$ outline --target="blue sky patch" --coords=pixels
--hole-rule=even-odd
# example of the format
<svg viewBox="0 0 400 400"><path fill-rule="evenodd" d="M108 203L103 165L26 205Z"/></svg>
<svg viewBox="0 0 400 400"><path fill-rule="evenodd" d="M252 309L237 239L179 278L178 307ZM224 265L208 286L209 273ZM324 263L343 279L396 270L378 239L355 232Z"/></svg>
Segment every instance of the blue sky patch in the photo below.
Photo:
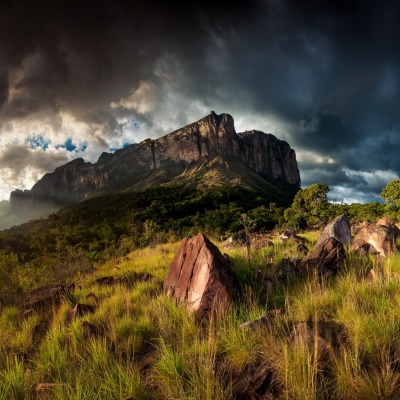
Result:
<svg viewBox="0 0 400 400"><path fill-rule="evenodd" d="M38 135L30 135L25 139L25 143L29 145L31 149L35 149L40 148L45 151L47 150L49 145L51 141L49 139L45 139L42 134Z"/></svg>
<svg viewBox="0 0 400 400"><path fill-rule="evenodd" d="M62 144L56 146L57 150L59 148L64 148L68 151L71 152L76 151L77 147L75 144L74 145L71 138L69 138Z"/></svg>

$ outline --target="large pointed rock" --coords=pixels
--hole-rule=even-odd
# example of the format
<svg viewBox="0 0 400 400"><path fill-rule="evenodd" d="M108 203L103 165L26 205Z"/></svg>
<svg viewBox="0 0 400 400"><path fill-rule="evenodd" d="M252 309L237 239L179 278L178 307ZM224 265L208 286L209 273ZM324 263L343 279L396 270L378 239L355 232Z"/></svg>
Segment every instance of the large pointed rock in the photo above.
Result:
<svg viewBox="0 0 400 400"><path fill-rule="evenodd" d="M324 230L320 236L316 246L317 247L325 240L331 237L342 243L344 245L350 244L351 238L350 222L346 215L342 214L336 218L326 226Z"/></svg>
<svg viewBox="0 0 400 400"><path fill-rule="evenodd" d="M299 268L301 273L311 273L315 272L320 275L332 275L338 272L342 263L346 260L345 250L342 243L334 238L331 237L324 240L320 245L316 247L314 251L305 256L300 263Z"/></svg>
<svg viewBox="0 0 400 400"><path fill-rule="evenodd" d="M196 316L200 319L208 318L213 310L226 310L238 292L238 283L232 272L230 265L230 261L225 258L214 244L210 242L206 236L201 233L189 239L183 239L178 252L171 264L168 274L164 281L163 287L166 292L179 302L184 302L190 310L196 313Z"/></svg>

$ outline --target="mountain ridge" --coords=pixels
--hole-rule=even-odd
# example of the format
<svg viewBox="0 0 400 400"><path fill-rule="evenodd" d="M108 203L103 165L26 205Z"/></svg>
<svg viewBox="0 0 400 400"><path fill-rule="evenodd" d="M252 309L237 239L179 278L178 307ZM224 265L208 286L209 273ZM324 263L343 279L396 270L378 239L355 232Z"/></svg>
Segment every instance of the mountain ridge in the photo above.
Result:
<svg viewBox="0 0 400 400"><path fill-rule="evenodd" d="M31 207L40 202L60 204L74 203L104 191L123 190L138 186L150 176L154 175L153 184L163 183L180 175L185 169L198 163L207 162L219 156L234 158L261 177L270 181L280 180L296 187L300 187L300 176L294 151L288 143L269 134L254 130L236 134L233 117L228 114L217 115L213 113L197 121L157 139L147 139L139 143L130 145L113 153L102 153L96 163L85 162L81 157L57 168L54 172L45 174L29 191L12 191L10 198L11 211L17 212Z"/></svg>

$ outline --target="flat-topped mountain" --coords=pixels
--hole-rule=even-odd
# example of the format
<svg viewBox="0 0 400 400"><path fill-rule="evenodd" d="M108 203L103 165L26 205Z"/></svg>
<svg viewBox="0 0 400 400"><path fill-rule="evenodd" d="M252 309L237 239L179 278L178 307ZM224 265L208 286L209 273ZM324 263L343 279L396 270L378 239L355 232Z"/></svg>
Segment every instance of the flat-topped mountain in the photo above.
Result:
<svg viewBox="0 0 400 400"><path fill-rule="evenodd" d="M247 170L270 183L279 182L287 183L296 187L300 187L300 177L295 154L287 142L277 139L275 136L258 131L248 131L236 134L233 117L226 113L218 115L211 111L211 114L200 120L155 140L148 139L140 143L130 145L113 153L103 153L95 164L89 163L79 158L57 168L54 172L45 174L29 191L16 190L10 195L11 210L17 212L42 202L62 205L79 201L100 193L133 189L141 189L145 187L181 179L182 175L187 178L187 171L205 163L209 165L211 161L217 158L220 165L225 163L229 170L231 164L237 173L228 183L240 183L241 178L246 181ZM230 165L224 160L229 160ZM241 168L237 168L239 162ZM206 180L203 184L208 185Z"/></svg>

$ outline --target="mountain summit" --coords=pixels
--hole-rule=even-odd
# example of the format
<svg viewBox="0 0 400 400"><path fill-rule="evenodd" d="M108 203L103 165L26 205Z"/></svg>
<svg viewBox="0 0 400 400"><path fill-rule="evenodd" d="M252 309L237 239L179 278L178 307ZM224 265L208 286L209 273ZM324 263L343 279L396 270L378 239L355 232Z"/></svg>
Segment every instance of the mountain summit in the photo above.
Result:
<svg viewBox="0 0 400 400"><path fill-rule="evenodd" d="M155 140L147 139L140 143L130 145L113 153L103 153L94 165L79 158L57 168L54 172L45 174L29 191L16 190L12 192L10 198L11 210L16 212L44 202L62 205L79 201L100 193L133 189L141 189L145 187L182 179L187 178L187 171L205 164L210 165L210 161L217 159L229 169L231 164L236 172L236 182L249 173L270 183L280 182L295 187L300 187L300 176L294 151L287 142L278 139L273 135L254 130L236 134L232 115L212 113L198 121Z"/></svg>

